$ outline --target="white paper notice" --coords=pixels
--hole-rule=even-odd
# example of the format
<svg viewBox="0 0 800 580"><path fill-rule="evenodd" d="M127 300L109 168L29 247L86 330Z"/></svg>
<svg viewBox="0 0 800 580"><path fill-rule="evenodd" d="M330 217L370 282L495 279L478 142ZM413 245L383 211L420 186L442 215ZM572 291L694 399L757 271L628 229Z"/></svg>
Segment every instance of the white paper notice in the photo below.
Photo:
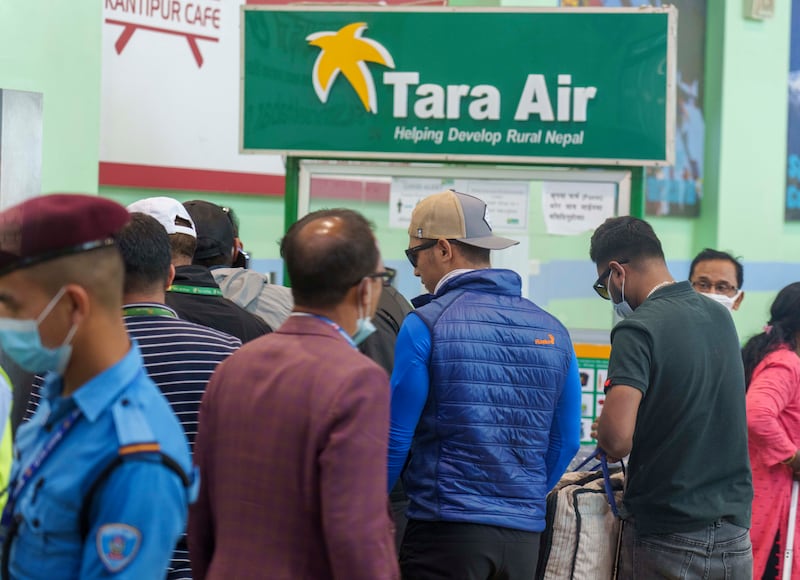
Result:
<svg viewBox="0 0 800 580"><path fill-rule="evenodd" d="M593 230L607 219L615 215L615 200L616 184L610 183L568 182L543 182L542 187L542 205L547 234L574 235Z"/></svg>
<svg viewBox="0 0 800 580"><path fill-rule="evenodd" d="M455 186L456 190L482 199L487 205L493 231L527 231L528 217L528 205L530 185L527 181L472 179L474 180L456 180Z"/></svg>
<svg viewBox="0 0 800 580"><path fill-rule="evenodd" d="M422 199L430 195L451 188L457 191L478 197L487 204L489 218L494 231L526 231L528 220L529 183L524 181L500 180L480 180L424 178L393 178L390 191L389 210L389 227L407 228L414 208Z"/></svg>
<svg viewBox="0 0 800 580"><path fill-rule="evenodd" d="M395 228L408 228L411 218L412 211L421 200L430 195L447 189L442 179L436 178L392 178L389 203L389 226Z"/></svg>

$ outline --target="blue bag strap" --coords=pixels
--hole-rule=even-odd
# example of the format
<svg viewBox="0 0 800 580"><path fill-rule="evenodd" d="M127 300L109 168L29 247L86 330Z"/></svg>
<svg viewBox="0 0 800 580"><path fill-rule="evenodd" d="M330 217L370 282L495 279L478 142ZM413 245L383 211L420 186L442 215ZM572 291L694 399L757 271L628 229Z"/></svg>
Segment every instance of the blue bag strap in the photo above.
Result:
<svg viewBox="0 0 800 580"><path fill-rule="evenodd" d="M604 486L608 501L613 514L617 517L619 517L618 509L610 477L607 455L605 451L598 446L574 471L579 471L595 459L600 462L589 470L593 471L600 467L603 474ZM620 459L623 475L625 475L625 468L624 461Z"/></svg>
<svg viewBox="0 0 800 580"><path fill-rule="evenodd" d="M619 515L614 492L611 483L606 453L602 451L600 453L600 463L603 474L604 486L611 510L615 517L619 517ZM624 463L623 465L623 474L624 472ZM622 460L619 461L623 464Z"/></svg>
<svg viewBox="0 0 800 580"><path fill-rule="evenodd" d="M598 459L598 455L603 452L598 446L584 461L573 470L575 472L580 471L585 467L592 461ZM599 463L588 470L590 471L595 471L600 465Z"/></svg>

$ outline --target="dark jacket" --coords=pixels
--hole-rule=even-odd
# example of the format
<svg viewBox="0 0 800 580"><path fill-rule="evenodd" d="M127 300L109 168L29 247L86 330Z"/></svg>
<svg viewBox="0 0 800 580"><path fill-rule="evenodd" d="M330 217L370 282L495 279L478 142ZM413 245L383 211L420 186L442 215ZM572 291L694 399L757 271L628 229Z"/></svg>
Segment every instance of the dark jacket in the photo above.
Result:
<svg viewBox="0 0 800 580"><path fill-rule="evenodd" d="M224 332L237 337L244 343L259 337L272 331L268 324L258 317L250 313L231 301L223 297L219 288L208 268L197 265L177 266L172 286L166 295L166 304L175 310L180 318Z"/></svg>

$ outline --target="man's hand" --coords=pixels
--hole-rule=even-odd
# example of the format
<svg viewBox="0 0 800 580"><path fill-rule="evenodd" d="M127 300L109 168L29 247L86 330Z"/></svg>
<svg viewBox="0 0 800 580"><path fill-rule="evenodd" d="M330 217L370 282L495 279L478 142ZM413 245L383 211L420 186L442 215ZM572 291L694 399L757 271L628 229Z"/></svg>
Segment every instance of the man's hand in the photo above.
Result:
<svg viewBox="0 0 800 580"><path fill-rule="evenodd" d="M614 457L623 457L631 453L633 436L639 406L642 399L642 392L630 386L619 384L615 384L607 390L603 411L594 429L599 446Z"/></svg>
<svg viewBox="0 0 800 580"><path fill-rule="evenodd" d="M594 421L591 426L591 437L596 440L597 440L598 421ZM622 461L620 458L612 457L606 453L606 458L609 463L614 463ZM601 452L605 453L605 451L598 447L598 451L597 456L599 458Z"/></svg>

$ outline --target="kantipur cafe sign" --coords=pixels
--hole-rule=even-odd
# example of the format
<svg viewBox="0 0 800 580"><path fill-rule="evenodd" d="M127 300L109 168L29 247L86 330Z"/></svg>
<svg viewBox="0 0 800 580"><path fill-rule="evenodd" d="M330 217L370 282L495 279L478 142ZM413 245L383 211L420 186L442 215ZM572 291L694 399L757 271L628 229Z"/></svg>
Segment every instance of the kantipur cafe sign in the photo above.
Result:
<svg viewBox="0 0 800 580"><path fill-rule="evenodd" d="M676 13L673 8L557 10L549 9L328 9L244 7L242 15L243 45L241 145L245 152L277 152L301 156L426 160L651 165L672 163Z"/></svg>

